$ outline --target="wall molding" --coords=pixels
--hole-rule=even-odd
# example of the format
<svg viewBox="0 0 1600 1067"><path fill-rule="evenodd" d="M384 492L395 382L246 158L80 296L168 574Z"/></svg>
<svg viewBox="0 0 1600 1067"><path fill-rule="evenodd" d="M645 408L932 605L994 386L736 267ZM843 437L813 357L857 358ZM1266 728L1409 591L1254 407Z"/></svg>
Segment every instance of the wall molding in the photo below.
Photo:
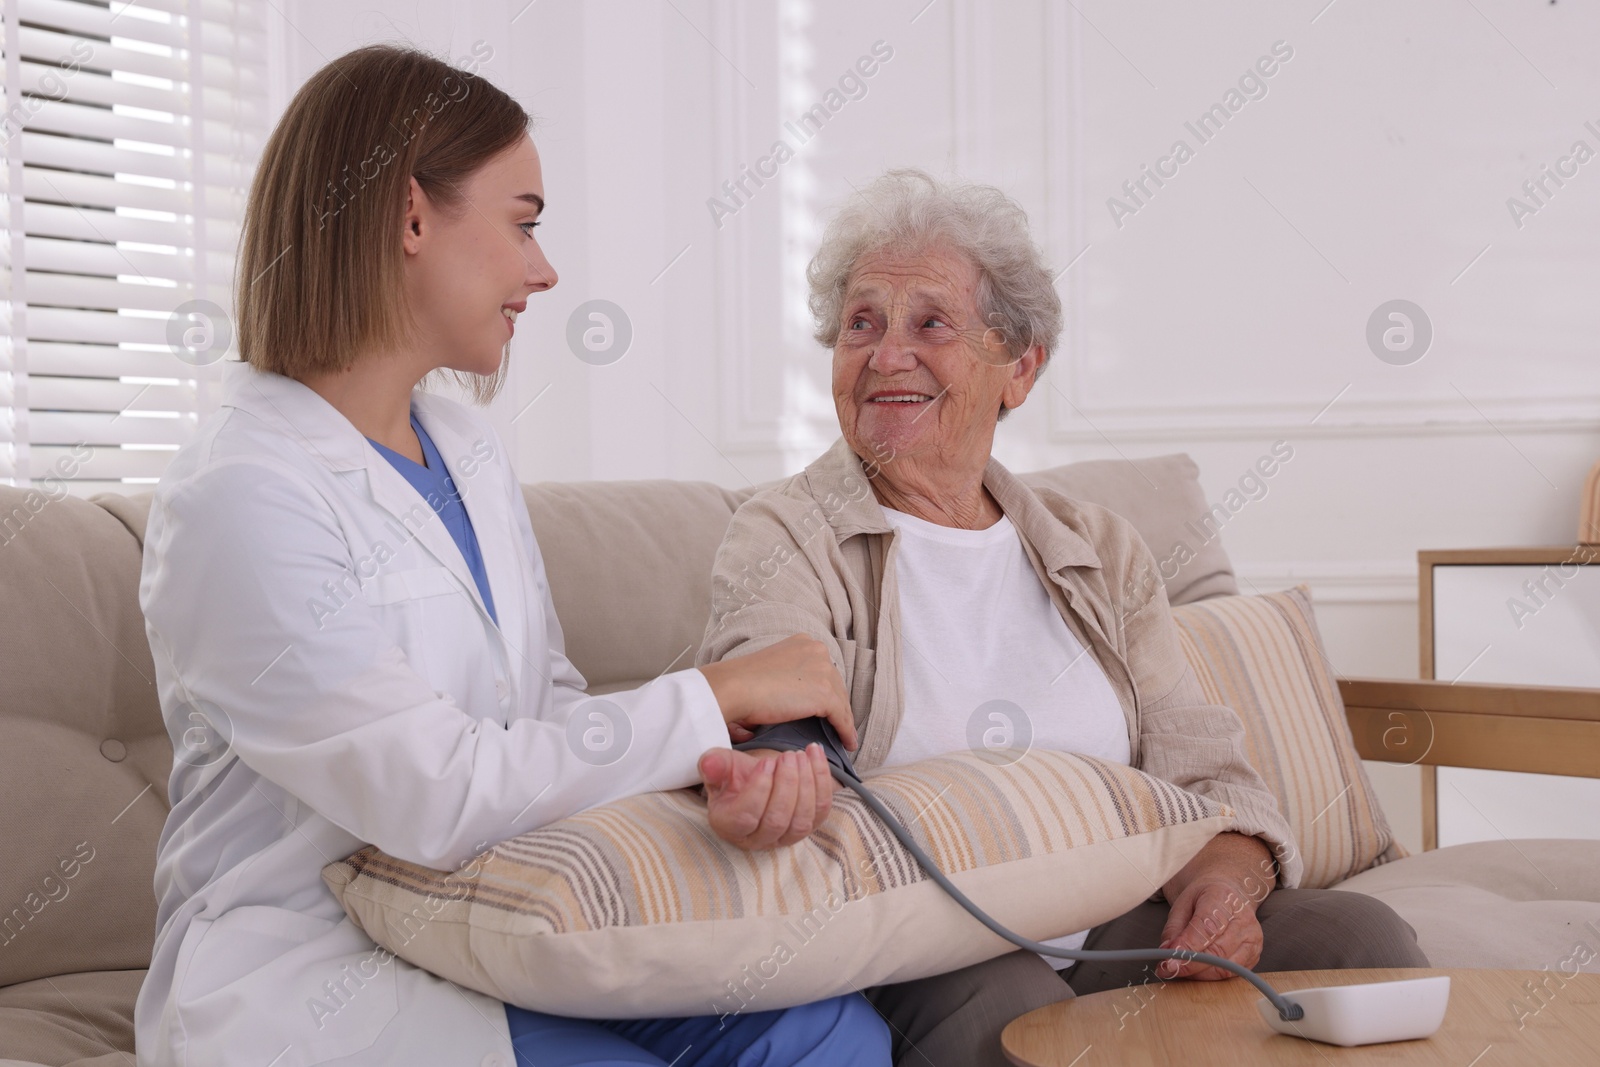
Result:
<svg viewBox="0 0 1600 1067"><path fill-rule="evenodd" d="M1600 427L1600 396L1546 395L1504 397L1444 395L1428 398L1362 396L1367 386L1357 382L1330 404L1333 394L1220 402L1097 404L1086 399L1083 359L1087 350L1088 271L1079 256L1089 248L1088 207L1084 198L1084 107L1081 18L1067 4L1042 6L1041 62L1045 90L1039 105L1045 172L1042 217L1035 223L1057 269L1066 325L1043 390L1045 444L1076 447L1150 443L1174 445L1269 439L1414 438L1596 432ZM758 317L760 287L784 277L767 259L774 238L785 244L789 191L806 161L795 160L712 238L716 303L717 443L731 454L790 452L808 447L816 427L806 413L797 410L792 387L765 388L796 366L800 354L789 350L783 327ZM805 80L809 53L768 55L778 42L767 39L796 16L787 1L765 16L731 0L712 0L711 38L729 61L711 64L714 183L765 153L792 109L795 77ZM950 22L950 161L958 174L982 179L995 167L995 11L978 0L952 0L942 16ZM734 68L759 73L760 90L752 90ZM778 360L779 368L757 367L756 359Z"/></svg>
<svg viewBox="0 0 1600 1067"><path fill-rule="evenodd" d="M772 397L759 405L750 381L751 354L759 350L753 340L751 275L756 263L757 217L743 209L711 237L716 318L717 426L718 447L734 451L751 451L774 445L783 430L783 414L771 411ZM712 38L716 51L727 59L711 62L711 121L715 154L712 164L712 188L736 177L741 164L752 164L766 149L752 137L752 90L738 72L757 68L781 79L782 71L767 64L752 68L749 9L735 0L714 0L710 5ZM781 88L773 87L768 94L782 108ZM771 125L775 130L780 122L774 113ZM757 191L779 196L778 189Z"/></svg>
<svg viewBox="0 0 1600 1067"><path fill-rule="evenodd" d="M958 175L968 178L978 178L994 158L993 129L992 6L975 0L951 0L949 15L952 28L951 57L951 95L952 162Z"/></svg>
<svg viewBox="0 0 1600 1067"><path fill-rule="evenodd" d="M1064 400L1051 389L1049 397L1051 416L1046 440L1063 444L1102 444L1106 441L1148 441L1253 440L1263 438L1431 437L1445 435L1494 436L1504 433L1573 433L1600 430L1600 397L1550 395L1520 398L1473 398L1471 405L1459 397L1405 400L1352 400L1348 393L1329 406L1327 400L1283 400L1249 403L1095 407ZM1063 407L1073 409L1056 419Z"/></svg>
<svg viewBox="0 0 1600 1067"><path fill-rule="evenodd" d="M1418 595L1417 565L1414 559L1353 561L1331 560L1277 561L1234 561L1241 593L1252 594L1281 591L1303 583L1311 585L1314 603L1367 604L1417 603Z"/></svg>
<svg viewBox="0 0 1600 1067"><path fill-rule="evenodd" d="M1081 361L1087 351L1087 272L1077 265L1057 280L1065 318L1064 333L1043 384L1047 407L1045 442L1056 444L1102 446L1107 443L1227 441L1290 438L1431 437L1445 435L1479 436L1506 433L1586 433L1600 430L1600 395L1580 396L1558 393L1512 398L1472 397L1471 405L1458 396L1412 399L1364 399L1359 383L1329 407L1329 397L1281 398L1252 402L1096 405L1083 399ZM1044 231L1050 253L1062 268L1088 247L1087 203L1083 193L1083 93L1078 17L1070 5L1044 5L1043 65L1046 192Z"/></svg>
<svg viewBox="0 0 1600 1067"><path fill-rule="evenodd" d="M1059 271L1055 284L1063 302L1064 328L1051 362L1044 392L1049 398L1046 415L1046 441L1071 440L1056 435L1072 433L1058 424L1056 386L1070 397L1078 394L1078 362L1087 350L1087 330L1083 310L1087 305L1086 273L1075 259L1086 251L1088 229L1082 168L1082 68L1075 14L1066 4L1045 4L1043 71L1045 85L1042 134L1045 147L1045 236Z"/></svg>

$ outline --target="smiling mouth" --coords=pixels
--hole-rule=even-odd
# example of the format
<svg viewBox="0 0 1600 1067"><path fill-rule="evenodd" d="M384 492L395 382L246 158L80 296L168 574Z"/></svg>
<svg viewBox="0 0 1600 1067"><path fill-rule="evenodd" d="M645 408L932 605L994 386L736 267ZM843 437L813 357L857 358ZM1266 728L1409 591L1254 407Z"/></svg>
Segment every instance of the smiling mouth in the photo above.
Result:
<svg viewBox="0 0 1600 1067"><path fill-rule="evenodd" d="M916 393L907 393L903 394L893 394L873 398L868 402L876 404L911 404L924 403L935 399L931 395Z"/></svg>

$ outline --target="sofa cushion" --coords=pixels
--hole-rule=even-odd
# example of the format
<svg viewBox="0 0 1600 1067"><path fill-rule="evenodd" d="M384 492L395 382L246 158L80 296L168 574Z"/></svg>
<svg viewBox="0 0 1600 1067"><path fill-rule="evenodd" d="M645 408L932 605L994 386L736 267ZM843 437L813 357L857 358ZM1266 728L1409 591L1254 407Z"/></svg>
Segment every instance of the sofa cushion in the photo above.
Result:
<svg viewBox="0 0 1600 1067"><path fill-rule="evenodd" d="M1326 888L1372 866L1408 855L1404 847L1395 841L1350 735L1342 701L1316 625L1308 586L1302 585L1280 593L1211 599L1173 609L1181 644L1209 701L1233 708L1244 722L1246 756L1277 798L1304 862L1300 888Z"/></svg>
<svg viewBox="0 0 1600 1067"><path fill-rule="evenodd" d="M1100 504L1131 522L1153 554L1170 603L1176 605L1239 592L1236 579L1199 480L1199 468L1186 453L1128 459L1082 461L1019 476L1029 486L1053 488L1067 496Z"/></svg>
<svg viewBox="0 0 1600 1067"><path fill-rule="evenodd" d="M1474 967L1548 971L1570 975L1578 970L1600 974L1600 840L1520 839L1460 844L1418 854L1360 873L1332 887L1339 890L1365 893L1385 902L1415 929L1420 946L1434 967Z"/></svg>
<svg viewBox="0 0 1600 1067"><path fill-rule="evenodd" d="M57 1067L131 1067L134 1047L133 1010L145 970L123 970L63 974L0 988L0 1058Z"/></svg>
<svg viewBox="0 0 1600 1067"><path fill-rule="evenodd" d="M546 569L568 656L584 675L594 693L606 692L628 681L637 686L669 670L692 667L710 611L710 575L714 556L741 497L710 483L659 480L523 485L523 494Z"/></svg>
<svg viewBox="0 0 1600 1067"><path fill-rule="evenodd" d="M753 494L778 482L727 491L707 482L653 481L528 484L523 491L567 644L567 652L595 694L635 687L669 670L691 666L710 614L710 567L735 509ZM1200 521L1208 512L1195 463L1185 454L1136 459L1084 461L1020 476L1026 483L1106 506L1132 523L1153 551L1172 604L1237 593L1235 578L1219 538L1206 539Z"/></svg>
<svg viewBox="0 0 1600 1067"><path fill-rule="evenodd" d="M8 609L0 617L0 679L4 679L4 706L0 710L0 824L7 828L7 849L0 880L0 986L59 974L147 967L155 929L154 850L167 813L166 791L173 750L160 716L151 655L138 602L140 545L122 522L94 503L68 496L52 499L41 492L0 486L0 583Z"/></svg>
<svg viewBox="0 0 1600 1067"><path fill-rule="evenodd" d="M941 891L855 794L840 792L828 820L806 840L785 848L747 853L713 836L698 790L640 795L599 807L503 843L457 873L434 872L369 848L324 869L325 879L355 922L386 949L440 976L526 1008L573 1016L652 1017L770 1009L967 966L1011 949ZM1231 810L1122 765L1069 753L1034 751L1014 763L985 754L959 753L872 774L869 783L953 881L999 921L1034 939L1062 936L1115 918L1148 897L1216 834L1231 826Z"/></svg>

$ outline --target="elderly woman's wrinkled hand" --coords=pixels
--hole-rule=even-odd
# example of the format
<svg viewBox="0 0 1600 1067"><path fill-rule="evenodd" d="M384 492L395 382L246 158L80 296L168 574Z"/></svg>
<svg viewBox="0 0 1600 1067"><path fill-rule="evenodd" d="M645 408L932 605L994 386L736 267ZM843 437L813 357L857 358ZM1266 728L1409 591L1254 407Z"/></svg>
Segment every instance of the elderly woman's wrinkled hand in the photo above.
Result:
<svg viewBox="0 0 1600 1067"><path fill-rule="evenodd" d="M791 751L711 749L702 756L699 767L705 783L709 819L714 832L725 840L749 851L789 845L802 840L825 820L830 810L834 783L827 759L815 742L802 751Z"/></svg>
<svg viewBox="0 0 1600 1067"><path fill-rule="evenodd" d="M1256 915L1255 905L1231 880L1193 881L1172 905L1159 947L1198 951L1222 957L1246 967L1254 967L1260 959L1264 942L1263 932ZM1161 963L1155 972L1160 979L1187 978L1199 980L1220 980L1235 977L1233 973L1214 966L1191 961L1168 960Z"/></svg>
<svg viewBox="0 0 1600 1067"><path fill-rule="evenodd" d="M1270 853L1259 839L1228 831L1213 838L1163 889L1172 904L1159 947L1192 950L1222 957L1246 967L1254 967L1259 961L1265 939L1255 911L1270 890L1271 881L1265 875L1274 868ZM1157 966L1156 977L1219 980L1234 977L1233 973L1211 965L1167 960Z"/></svg>

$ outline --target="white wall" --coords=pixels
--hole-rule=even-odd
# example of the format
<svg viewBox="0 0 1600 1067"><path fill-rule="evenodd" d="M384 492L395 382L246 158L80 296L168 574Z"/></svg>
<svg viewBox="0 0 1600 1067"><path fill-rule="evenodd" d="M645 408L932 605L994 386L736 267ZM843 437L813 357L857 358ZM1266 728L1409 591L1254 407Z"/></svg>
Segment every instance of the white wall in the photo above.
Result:
<svg viewBox="0 0 1600 1067"><path fill-rule="evenodd" d="M1092 457L1191 452L1215 501L1278 439L1295 456L1228 525L1224 539L1248 592L1310 581L1333 661L1343 673L1415 677L1417 549L1572 542L1582 476L1600 454L1599 159L1586 163L1518 221L1506 201L1582 141L1600 153L1600 17L1591 6L1490 0L1380 4L1231 0L1206 4L948 0L640 0L327 3L286 0L280 26L285 92L326 59L364 42L403 39L457 56L486 40L496 52L485 71L538 114L550 207L540 234L563 280L519 322L512 385L494 409L525 479L699 477L734 486L795 471L834 437L826 356L808 338L802 277L825 209L887 167L907 164L999 183L1025 204L1060 279L1070 325L1059 355L1027 406L1001 428L998 454L1018 470ZM610 367L583 364L565 346L567 316L595 297L621 305L636 331L630 352ZM1369 315L1396 297L1421 305L1435 332L1426 356L1406 366L1381 362L1365 341ZM893 54L806 144L786 128L880 40ZM1186 129L1278 42L1293 54L1208 142ZM781 137L796 155L719 226L706 202ZM1420 847L1414 769L1370 767L1409 846ZM1194 155L1137 205L1120 189L1182 138ZM1111 196L1138 210L1114 219Z"/></svg>

